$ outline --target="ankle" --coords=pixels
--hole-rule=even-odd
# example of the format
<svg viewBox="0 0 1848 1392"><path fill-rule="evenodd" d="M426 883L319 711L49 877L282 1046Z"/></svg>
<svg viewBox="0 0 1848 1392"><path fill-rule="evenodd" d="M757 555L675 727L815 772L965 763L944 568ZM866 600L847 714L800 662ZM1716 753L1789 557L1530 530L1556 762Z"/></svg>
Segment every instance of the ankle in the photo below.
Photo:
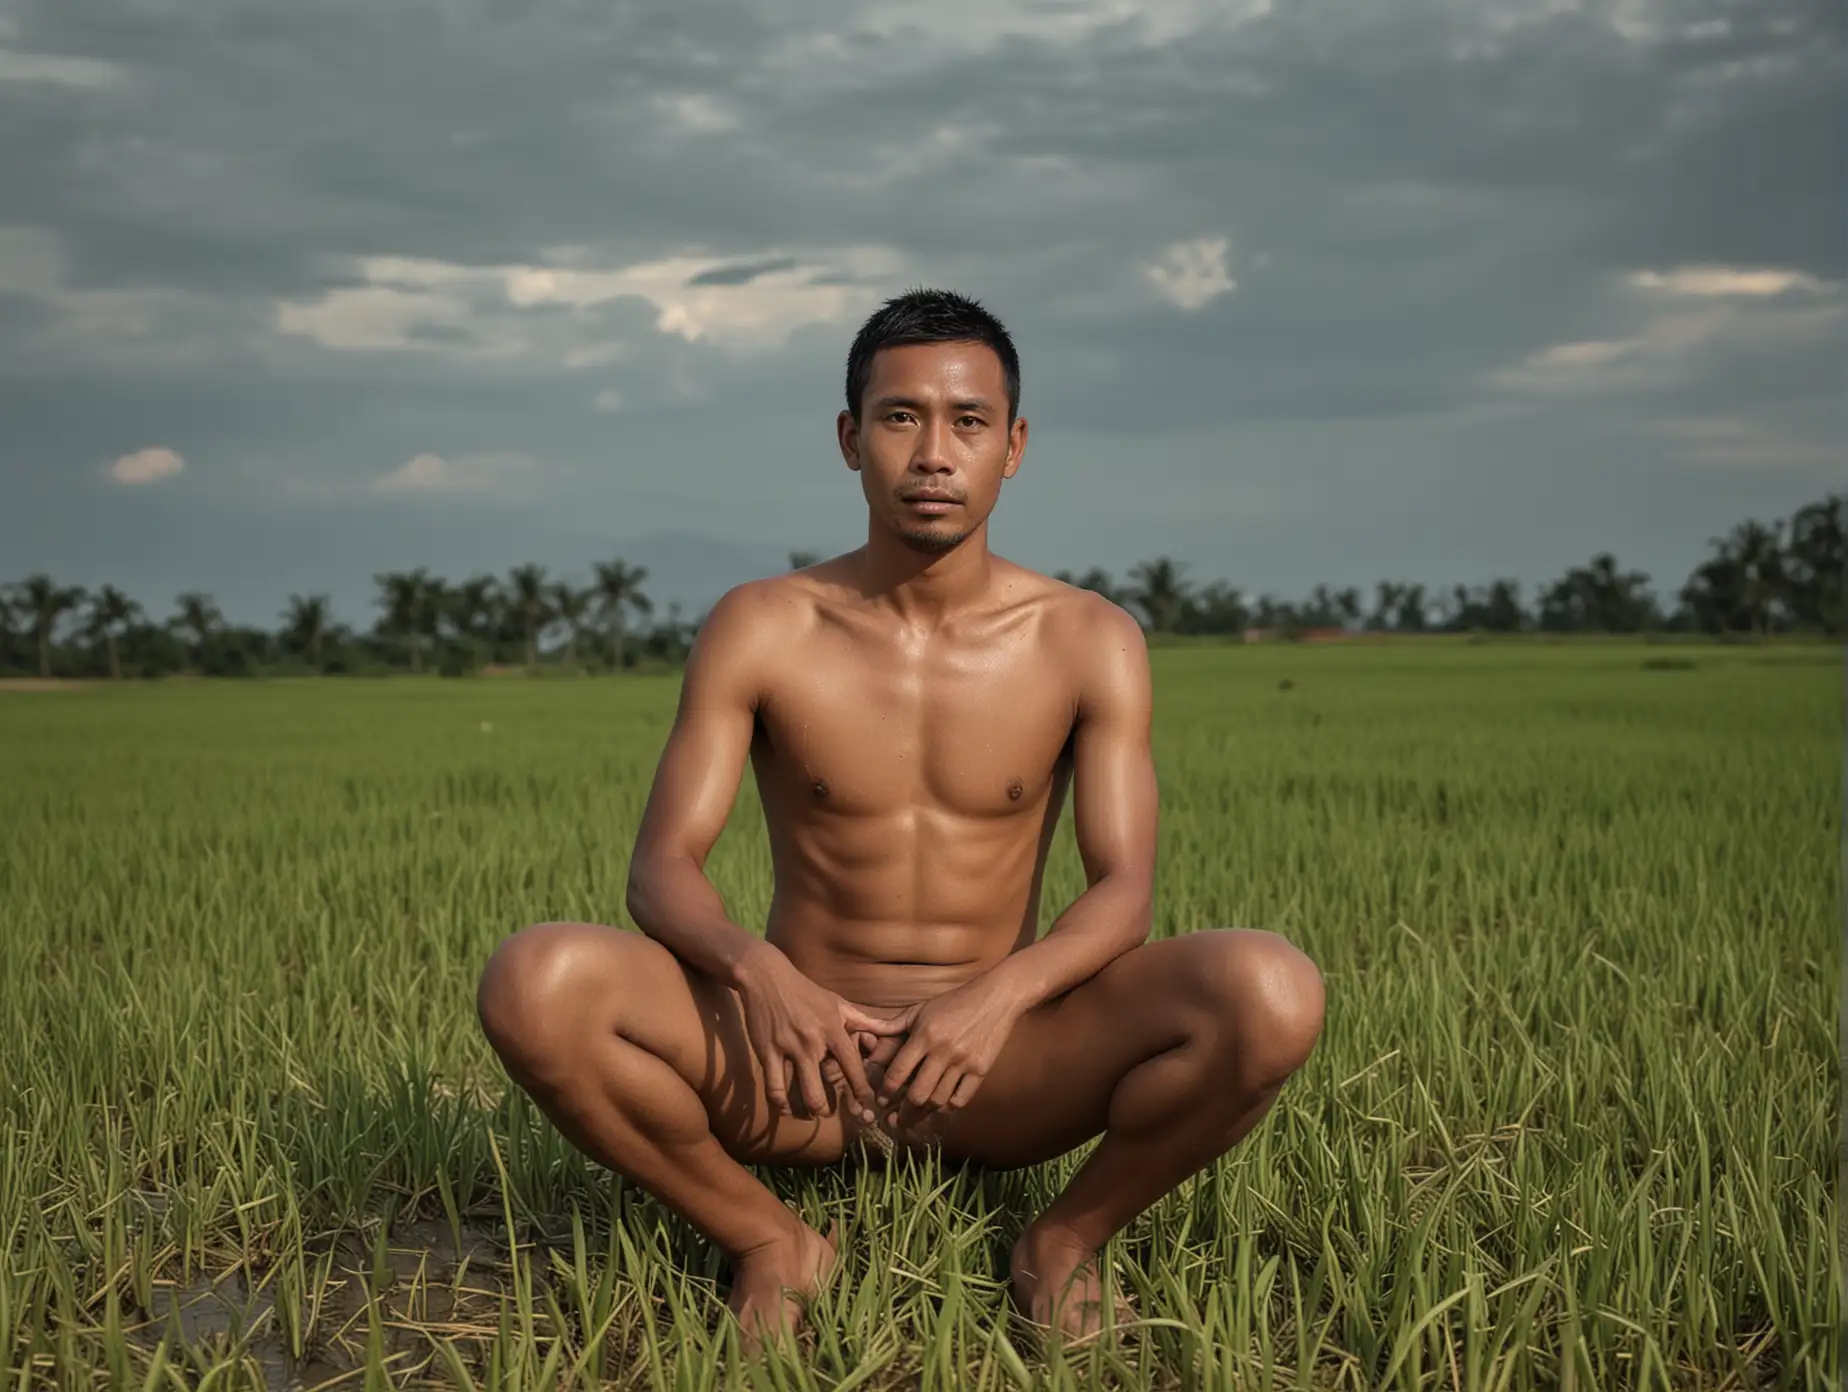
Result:
<svg viewBox="0 0 1848 1392"><path fill-rule="evenodd" d="M1011 1254L1011 1264L1016 1274L1040 1275L1051 1270L1070 1271L1096 1255L1099 1248L1069 1228L1055 1223L1036 1223L1029 1226L1017 1240Z"/></svg>
<svg viewBox="0 0 1848 1392"><path fill-rule="evenodd" d="M761 1231L728 1253L733 1262L742 1262L776 1253L784 1253L804 1247L811 1242L818 1244L823 1242L821 1235L795 1215L786 1211L786 1221L772 1221Z"/></svg>

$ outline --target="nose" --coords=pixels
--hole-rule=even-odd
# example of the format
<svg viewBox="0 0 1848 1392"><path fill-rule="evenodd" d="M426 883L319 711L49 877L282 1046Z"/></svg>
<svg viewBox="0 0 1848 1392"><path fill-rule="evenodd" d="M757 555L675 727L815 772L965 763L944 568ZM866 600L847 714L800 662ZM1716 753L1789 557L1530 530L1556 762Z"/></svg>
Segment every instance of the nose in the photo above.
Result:
<svg viewBox="0 0 1848 1392"><path fill-rule="evenodd" d="M912 471L925 474L948 473L954 470L947 447L948 425L932 416L925 420L916 434L914 449L910 464Z"/></svg>

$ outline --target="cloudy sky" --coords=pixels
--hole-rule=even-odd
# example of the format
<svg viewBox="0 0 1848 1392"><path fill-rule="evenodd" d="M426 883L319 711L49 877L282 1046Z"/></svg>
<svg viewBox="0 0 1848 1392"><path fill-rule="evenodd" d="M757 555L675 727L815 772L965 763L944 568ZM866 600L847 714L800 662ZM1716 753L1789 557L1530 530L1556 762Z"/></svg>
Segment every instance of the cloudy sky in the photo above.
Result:
<svg viewBox="0 0 1848 1392"><path fill-rule="evenodd" d="M935 0L754 0L750 5L200 0L0 1L0 580L43 568L72 583L117 582L163 614L179 589L207 588L234 619L270 623L290 591L328 591L346 621L369 622L374 571L423 564L450 578L534 560L567 577L618 554L650 566L655 597L699 608L727 583L778 568L788 549L845 550L864 537L863 505L832 443L846 347L865 312L914 283L953 287L983 299L1016 334L1033 442L993 527L996 549L1039 568L1126 567L1161 551L1252 591L1301 592L1316 582L1542 580L1606 547L1674 590L1716 534L1744 516L1777 517L1843 483L1844 363L1848 363L1848 9L1811 0L1292 0Z"/></svg>

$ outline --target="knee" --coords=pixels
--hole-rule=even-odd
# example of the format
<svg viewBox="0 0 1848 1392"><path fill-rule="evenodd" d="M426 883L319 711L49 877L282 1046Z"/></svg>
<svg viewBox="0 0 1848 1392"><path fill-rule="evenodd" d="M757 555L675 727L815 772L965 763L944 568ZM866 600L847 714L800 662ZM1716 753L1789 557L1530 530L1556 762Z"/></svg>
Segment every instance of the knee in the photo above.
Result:
<svg viewBox="0 0 1848 1392"><path fill-rule="evenodd" d="M609 931L582 924L544 923L525 928L501 942L484 968L477 992L477 1012L486 1037L501 1059L518 1078L542 1081L569 1049L582 1046L581 1031L591 1023L584 1018L600 997L608 1001L611 973ZM598 990L586 989L594 978Z"/></svg>
<svg viewBox="0 0 1848 1392"><path fill-rule="evenodd" d="M1279 1085L1306 1062L1318 1039L1324 1022L1325 996L1321 974L1309 957L1282 936L1258 930L1236 929L1193 935L1199 940L1197 981L1217 1023L1226 1029L1232 1066L1242 1080L1254 1086Z"/></svg>

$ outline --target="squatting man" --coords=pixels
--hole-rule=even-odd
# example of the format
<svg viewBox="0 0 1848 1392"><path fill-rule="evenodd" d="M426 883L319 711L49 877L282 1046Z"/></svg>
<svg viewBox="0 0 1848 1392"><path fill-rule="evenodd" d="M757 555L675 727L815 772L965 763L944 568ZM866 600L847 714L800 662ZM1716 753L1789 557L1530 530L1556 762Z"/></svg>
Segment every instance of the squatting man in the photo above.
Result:
<svg viewBox="0 0 1848 1392"><path fill-rule="evenodd" d="M730 1305L752 1343L798 1319L837 1261L836 1238L811 1229L745 1167L755 1164L813 1166L934 1146L947 1160L1000 1169L1039 1165L1102 1136L1064 1191L1020 1234L1009 1260L1013 1299L1026 1318L1065 1337L1085 1337L1105 1322L1098 1254L1111 1234L1244 1137L1310 1053L1323 1024L1324 993L1316 966L1281 936L1241 928L1149 940L1158 827L1148 657L1140 626L1111 601L1011 563L989 550L989 518L1028 445L1016 350L1004 326L972 299L918 289L874 311L851 344L837 443L867 502L866 544L827 561L729 590L700 628L633 850L626 906L641 932L584 923L543 922L514 934L496 949L479 984L479 1018L508 1072L574 1145L653 1195L717 1244L731 1261ZM702 868L731 811L748 757L760 792L774 865L774 896L761 937L733 922ZM1037 933L1043 865L1068 792L1087 886L1042 936Z"/></svg>

